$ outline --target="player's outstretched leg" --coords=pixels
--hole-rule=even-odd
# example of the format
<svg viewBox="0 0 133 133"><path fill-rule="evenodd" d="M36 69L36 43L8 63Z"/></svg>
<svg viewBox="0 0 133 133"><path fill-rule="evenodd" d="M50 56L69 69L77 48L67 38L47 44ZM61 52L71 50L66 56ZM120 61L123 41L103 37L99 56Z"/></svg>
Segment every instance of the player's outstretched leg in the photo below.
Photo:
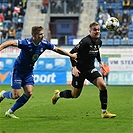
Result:
<svg viewBox="0 0 133 133"><path fill-rule="evenodd" d="M103 111L101 117L104 118L115 118L116 116L116 114L112 114L107 111L104 112Z"/></svg>
<svg viewBox="0 0 133 133"><path fill-rule="evenodd" d="M5 97L4 98L3 93L6 91L4 90L3 89L0 93L0 103Z"/></svg>
<svg viewBox="0 0 133 133"><path fill-rule="evenodd" d="M56 104L57 100L59 99L58 94L60 91L59 90L55 90L54 94L51 100L53 104Z"/></svg>

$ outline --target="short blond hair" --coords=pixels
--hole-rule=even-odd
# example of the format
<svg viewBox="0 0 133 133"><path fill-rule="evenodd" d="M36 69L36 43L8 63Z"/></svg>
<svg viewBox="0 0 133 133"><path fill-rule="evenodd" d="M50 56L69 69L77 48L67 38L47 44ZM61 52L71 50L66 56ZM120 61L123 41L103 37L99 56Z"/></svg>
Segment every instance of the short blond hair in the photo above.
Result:
<svg viewBox="0 0 133 133"><path fill-rule="evenodd" d="M41 27L43 26L33 26L31 32L32 35L40 34L38 33L45 28Z"/></svg>
<svg viewBox="0 0 133 133"><path fill-rule="evenodd" d="M90 29L92 26L96 26L100 24L97 22L94 22L90 23L90 27L89 25Z"/></svg>

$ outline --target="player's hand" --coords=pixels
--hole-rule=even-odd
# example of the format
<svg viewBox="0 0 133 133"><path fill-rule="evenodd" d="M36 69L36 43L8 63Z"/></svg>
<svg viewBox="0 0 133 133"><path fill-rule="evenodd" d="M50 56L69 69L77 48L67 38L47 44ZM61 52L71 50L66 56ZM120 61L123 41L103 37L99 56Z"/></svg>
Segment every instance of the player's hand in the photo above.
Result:
<svg viewBox="0 0 133 133"><path fill-rule="evenodd" d="M101 67L106 74L106 70L104 68L102 63L100 61L99 63L100 69Z"/></svg>
<svg viewBox="0 0 133 133"><path fill-rule="evenodd" d="M76 66L75 65L72 69L72 74L77 77L79 77L79 75L80 71L78 70Z"/></svg>
<svg viewBox="0 0 133 133"><path fill-rule="evenodd" d="M77 57L77 53L73 53L75 54L71 54L71 58L76 61Z"/></svg>

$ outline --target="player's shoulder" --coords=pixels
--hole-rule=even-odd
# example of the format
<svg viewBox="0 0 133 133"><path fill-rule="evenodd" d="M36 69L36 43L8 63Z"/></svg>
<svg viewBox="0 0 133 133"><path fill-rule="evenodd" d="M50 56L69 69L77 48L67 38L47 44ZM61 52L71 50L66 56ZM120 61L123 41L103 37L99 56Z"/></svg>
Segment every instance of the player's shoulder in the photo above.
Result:
<svg viewBox="0 0 133 133"><path fill-rule="evenodd" d="M49 42L45 39L44 38L41 42L45 44L47 44Z"/></svg>
<svg viewBox="0 0 133 133"><path fill-rule="evenodd" d="M30 38L26 38L24 39L20 39L16 40L18 41L18 44L26 45L31 44L31 39Z"/></svg>
<svg viewBox="0 0 133 133"><path fill-rule="evenodd" d="M83 42L87 42L91 41L91 39L89 35L88 35L83 38L82 39Z"/></svg>
<svg viewBox="0 0 133 133"><path fill-rule="evenodd" d="M48 40L44 39L41 41L41 44L47 46L45 45L50 45L51 44Z"/></svg>
<svg viewBox="0 0 133 133"><path fill-rule="evenodd" d="M86 43L89 44L91 43L91 38L90 40L89 36L86 36L82 38L79 43L81 45L85 45Z"/></svg>

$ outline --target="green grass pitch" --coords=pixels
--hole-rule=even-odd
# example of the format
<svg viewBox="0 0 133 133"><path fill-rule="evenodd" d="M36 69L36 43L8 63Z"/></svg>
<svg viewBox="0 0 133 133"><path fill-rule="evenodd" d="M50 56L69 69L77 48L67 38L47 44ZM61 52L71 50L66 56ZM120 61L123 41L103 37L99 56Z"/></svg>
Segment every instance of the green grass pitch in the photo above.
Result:
<svg viewBox="0 0 133 133"><path fill-rule="evenodd" d="M118 117L111 119L101 119L101 112L99 98L99 92L97 88L93 86L84 86L82 93L78 99L59 99L56 105L51 105L51 98L55 89L63 90L66 89L70 89L71 87L66 85L62 86L52 86L36 85L32 96L30 100L20 109L14 113L21 118L19 120L6 118L4 116L5 111L9 109L15 101L6 99L0 103L0 133L133 133L133 110L132 112L133 105L132 96L133 98L132 86L108 86L108 110L112 113L116 113ZM0 90L4 89L6 90L10 90L10 85L0 85Z"/></svg>

